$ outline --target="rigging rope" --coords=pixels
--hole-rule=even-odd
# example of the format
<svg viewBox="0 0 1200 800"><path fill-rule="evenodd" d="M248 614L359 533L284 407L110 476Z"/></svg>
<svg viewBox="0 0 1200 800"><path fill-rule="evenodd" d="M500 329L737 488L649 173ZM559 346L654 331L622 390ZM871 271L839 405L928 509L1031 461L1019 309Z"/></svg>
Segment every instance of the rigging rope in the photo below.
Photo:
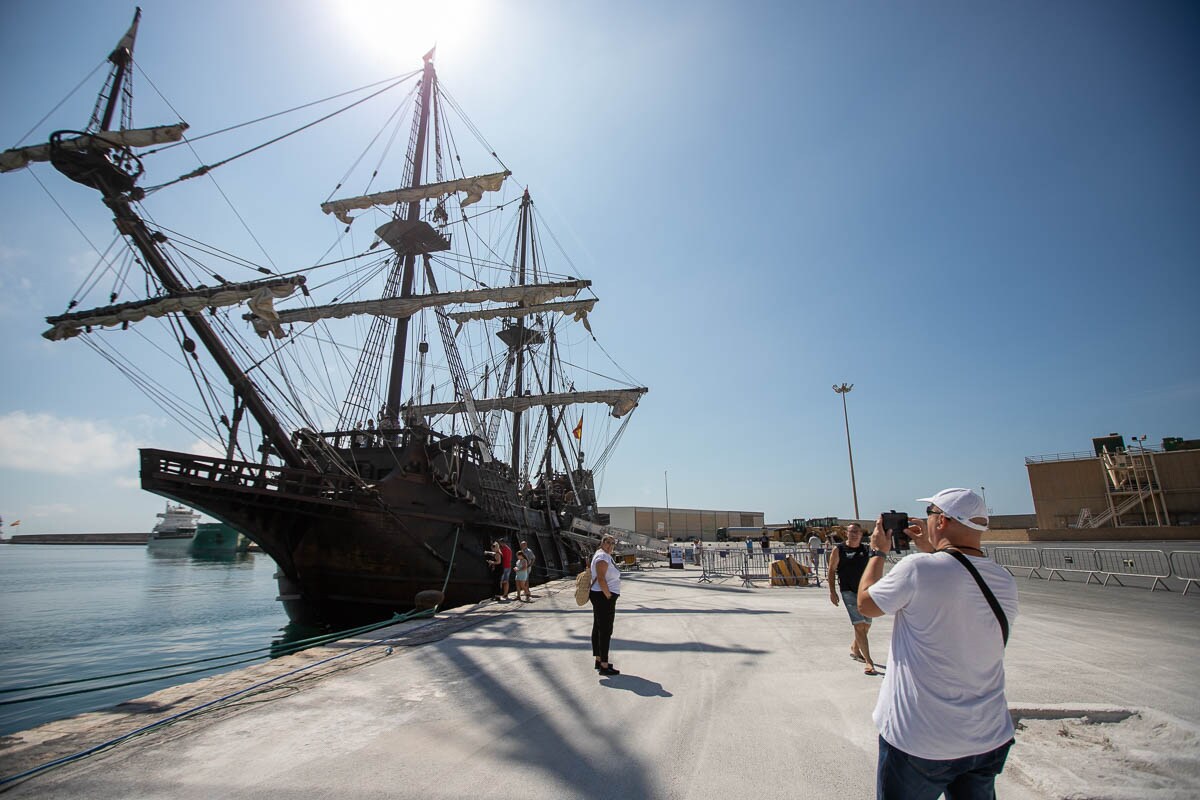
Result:
<svg viewBox="0 0 1200 800"><path fill-rule="evenodd" d="M23 135L11 149L16 149L38 128L65 103L106 64L109 63L106 58L97 64L88 75L83 78L73 89Z"/></svg>
<svg viewBox="0 0 1200 800"><path fill-rule="evenodd" d="M369 89L382 84L395 81L401 83L420 73L420 69L405 74L391 77L307 103L241 123L198 136L191 137L188 141L193 143L200 140L235 130L323 103ZM182 121L184 117L177 111L138 64L137 69L147 80L158 95ZM179 146L185 143L181 141L168 144L151 151L147 151L144 155L150 155Z"/></svg>
<svg viewBox="0 0 1200 800"><path fill-rule="evenodd" d="M343 176L324 200L328 202L349 177L394 118L397 119L392 135L379 159L365 188L360 194L365 195L369 193L370 187L378 173L379 169L390 150L401 128L402 118L398 119L414 98L418 85L414 85L408 96L400 103L380 128L363 149L359 156L354 160Z"/></svg>
<svg viewBox="0 0 1200 800"><path fill-rule="evenodd" d="M363 98L291 131L276 137L242 152L210 165L203 165L195 170L176 179L153 187L145 188L147 193L171 186L192 178L208 174L213 170L276 143L325 121L388 91L404 81L397 81Z"/></svg>

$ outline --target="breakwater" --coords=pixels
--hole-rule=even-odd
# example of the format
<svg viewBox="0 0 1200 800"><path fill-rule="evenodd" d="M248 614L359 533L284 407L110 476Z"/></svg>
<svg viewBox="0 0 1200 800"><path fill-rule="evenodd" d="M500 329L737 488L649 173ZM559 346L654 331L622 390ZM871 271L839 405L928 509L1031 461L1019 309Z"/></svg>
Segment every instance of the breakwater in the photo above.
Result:
<svg viewBox="0 0 1200 800"><path fill-rule="evenodd" d="M81 534L25 534L15 535L4 541L9 544L68 545L145 545L148 541L150 533L146 532L137 532L133 533L103 533Z"/></svg>

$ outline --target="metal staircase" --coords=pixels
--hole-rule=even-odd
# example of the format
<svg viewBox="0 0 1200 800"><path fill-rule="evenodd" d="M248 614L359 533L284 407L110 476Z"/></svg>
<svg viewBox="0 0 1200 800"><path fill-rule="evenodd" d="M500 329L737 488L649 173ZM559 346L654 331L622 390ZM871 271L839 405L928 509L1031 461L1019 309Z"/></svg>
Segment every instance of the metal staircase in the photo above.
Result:
<svg viewBox="0 0 1200 800"><path fill-rule="evenodd" d="M1077 528L1096 528L1109 524L1120 527L1122 523L1122 516L1129 514L1139 507L1141 511L1141 525L1170 525L1169 517L1152 455L1144 450L1124 450L1110 451L1106 448L1099 454L1106 478L1106 496L1108 509L1098 515L1092 515L1090 509L1082 507L1076 524Z"/></svg>

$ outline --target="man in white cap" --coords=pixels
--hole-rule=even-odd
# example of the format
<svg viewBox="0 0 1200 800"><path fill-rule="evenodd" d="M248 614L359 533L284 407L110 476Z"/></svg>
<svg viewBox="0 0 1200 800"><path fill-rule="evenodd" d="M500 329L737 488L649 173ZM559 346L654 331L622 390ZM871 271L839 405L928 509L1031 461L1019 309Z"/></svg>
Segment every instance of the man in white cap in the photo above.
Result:
<svg viewBox="0 0 1200 800"><path fill-rule="evenodd" d="M915 521L906 531L920 552L905 557L884 577L884 563L893 543L878 520L872 535L870 558L859 584L858 606L866 617L895 615L888 667L873 716L880 734L877 773L877 800L933 800L943 793L948 800L995 798L994 784L1013 742L1013 726L1005 698L1003 658L1009 626L1018 613L1016 583L1009 573L982 554L980 544L989 519L984 501L971 490L952 487L927 498L926 523Z"/></svg>

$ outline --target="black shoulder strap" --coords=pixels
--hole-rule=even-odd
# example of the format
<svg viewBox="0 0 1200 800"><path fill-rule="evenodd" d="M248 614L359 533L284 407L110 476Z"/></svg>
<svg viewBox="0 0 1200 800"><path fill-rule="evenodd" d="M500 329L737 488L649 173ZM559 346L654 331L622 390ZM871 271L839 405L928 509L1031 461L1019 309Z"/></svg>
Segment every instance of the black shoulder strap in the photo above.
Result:
<svg viewBox="0 0 1200 800"><path fill-rule="evenodd" d="M968 570L979 586L985 598L990 606L998 621L1001 629L1004 644L1006 647L1009 636L1009 629L1008 622L1003 610L995 596L974 566L967 557L960 552L949 550L942 550L954 558Z"/></svg>

